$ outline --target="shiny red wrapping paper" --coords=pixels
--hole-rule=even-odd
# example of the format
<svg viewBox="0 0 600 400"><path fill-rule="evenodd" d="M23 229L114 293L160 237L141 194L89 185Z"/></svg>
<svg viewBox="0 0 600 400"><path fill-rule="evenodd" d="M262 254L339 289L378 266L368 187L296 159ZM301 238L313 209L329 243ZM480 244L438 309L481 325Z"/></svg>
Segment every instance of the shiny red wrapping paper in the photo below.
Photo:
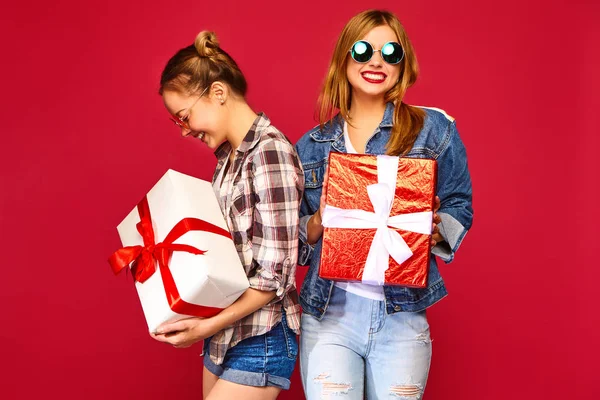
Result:
<svg viewBox="0 0 600 400"><path fill-rule="evenodd" d="M377 156L371 155L338 153L332 152L329 156L329 164L326 200L328 205L346 209L360 209L373 212L373 207L367 192L367 186L378 182L377 163ZM376 230L369 229L324 228L319 274L323 278L340 281L361 281L365 264ZM427 211L433 211L437 173L436 161L428 159L399 158L395 195L390 216ZM385 284L415 287L426 287L430 253L430 235L417 233L391 228L397 231L408 245L413 253L412 257L400 264L390 257L390 263L385 275Z"/></svg>

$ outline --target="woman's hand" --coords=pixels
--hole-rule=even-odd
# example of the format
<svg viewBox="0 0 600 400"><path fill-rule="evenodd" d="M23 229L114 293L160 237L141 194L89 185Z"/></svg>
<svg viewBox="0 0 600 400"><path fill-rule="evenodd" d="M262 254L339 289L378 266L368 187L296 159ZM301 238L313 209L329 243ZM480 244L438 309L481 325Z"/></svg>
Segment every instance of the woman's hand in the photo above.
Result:
<svg viewBox="0 0 600 400"><path fill-rule="evenodd" d="M317 211L309 220L307 225L307 229L308 243L312 245L317 242L322 235L324 228L322 225L322 219L321 217L326 205L326 200L328 173L328 169L326 169L323 180L322 192L321 192L319 209Z"/></svg>
<svg viewBox="0 0 600 400"><path fill-rule="evenodd" d="M440 199L437 195L435 198L434 207L433 222L432 226L431 247L435 246L436 244L445 240L439 232L439 228L437 225L441 223L441 219L437 213L440 207Z"/></svg>
<svg viewBox="0 0 600 400"><path fill-rule="evenodd" d="M172 323L167 323L158 327L156 333L151 333L151 336L158 341L170 344L177 348L186 348L197 342L213 335L217 332L210 318L202 318L195 317L185 319Z"/></svg>

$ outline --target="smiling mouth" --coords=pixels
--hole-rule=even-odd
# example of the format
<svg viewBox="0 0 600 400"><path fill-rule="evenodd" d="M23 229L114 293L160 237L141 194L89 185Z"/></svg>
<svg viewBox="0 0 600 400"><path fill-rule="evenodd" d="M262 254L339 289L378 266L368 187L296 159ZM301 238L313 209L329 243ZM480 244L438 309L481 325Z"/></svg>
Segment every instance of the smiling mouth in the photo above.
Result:
<svg viewBox="0 0 600 400"><path fill-rule="evenodd" d="M198 139L202 140L205 135L205 132L198 132L196 133L192 133L192 136Z"/></svg>
<svg viewBox="0 0 600 400"><path fill-rule="evenodd" d="M365 72L364 72L360 74L367 82L374 83L380 83L384 82L387 76L387 75L383 73Z"/></svg>

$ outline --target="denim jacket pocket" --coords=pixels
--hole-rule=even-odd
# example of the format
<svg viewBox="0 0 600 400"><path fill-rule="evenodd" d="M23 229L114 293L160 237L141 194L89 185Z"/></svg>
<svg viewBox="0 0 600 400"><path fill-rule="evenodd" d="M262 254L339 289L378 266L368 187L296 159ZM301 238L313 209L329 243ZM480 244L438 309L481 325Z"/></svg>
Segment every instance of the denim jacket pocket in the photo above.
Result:
<svg viewBox="0 0 600 400"><path fill-rule="evenodd" d="M305 189L314 189L319 188L323 186L323 182L325 171L326 163L326 159L318 162L307 164L303 164L305 181Z"/></svg>

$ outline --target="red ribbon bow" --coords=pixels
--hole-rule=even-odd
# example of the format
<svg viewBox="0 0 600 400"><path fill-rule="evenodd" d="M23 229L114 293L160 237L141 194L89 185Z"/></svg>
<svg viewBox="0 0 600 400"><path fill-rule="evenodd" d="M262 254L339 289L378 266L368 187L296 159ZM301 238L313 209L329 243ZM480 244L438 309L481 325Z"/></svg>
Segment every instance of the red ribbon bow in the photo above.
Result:
<svg viewBox="0 0 600 400"><path fill-rule="evenodd" d="M170 308L176 313L202 317L212 317L222 310L221 308L208 307L185 302L180 296L168 264L173 251L182 251L198 255L204 254L206 252L189 245L172 243L186 233L192 231L204 231L214 233L231 239L230 233L226 230L210 223L196 218L184 218L176 224L161 243L156 244L148 202L145 196L137 207L140 218L140 222L135 226L142 237L144 245L128 246L117 250L108 261L116 275L133 262L131 268L135 281L143 283L156 272L156 262L157 260Z"/></svg>

